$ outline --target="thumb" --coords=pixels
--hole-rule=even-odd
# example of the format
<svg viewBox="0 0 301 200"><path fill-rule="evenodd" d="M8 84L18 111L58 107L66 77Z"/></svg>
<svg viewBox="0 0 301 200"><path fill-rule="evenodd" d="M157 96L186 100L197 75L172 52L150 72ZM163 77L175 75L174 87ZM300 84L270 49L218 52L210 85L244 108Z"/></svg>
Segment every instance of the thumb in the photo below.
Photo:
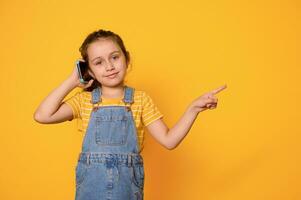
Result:
<svg viewBox="0 0 301 200"><path fill-rule="evenodd" d="M94 80L95 79L91 79L85 86L85 88L87 88L91 86Z"/></svg>

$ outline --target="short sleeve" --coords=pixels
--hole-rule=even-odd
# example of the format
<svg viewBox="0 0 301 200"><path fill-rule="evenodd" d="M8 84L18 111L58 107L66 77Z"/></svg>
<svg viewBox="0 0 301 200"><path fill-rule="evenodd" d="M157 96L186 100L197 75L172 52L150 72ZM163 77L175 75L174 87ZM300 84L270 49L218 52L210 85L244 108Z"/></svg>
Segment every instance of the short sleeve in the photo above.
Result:
<svg viewBox="0 0 301 200"><path fill-rule="evenodd" d="M73 114L73 119L80 118L80 98L81 92L78 92L76 93L71 97L63 101L65 103L71 107ZM68 120L71 121L73 120Z"/></svg>
<svg viewBox="0 0 301 200"><path fill-rule="evenodd" d="M158 119L162 117L163 117L163 115L159 110L157 106L155 104L151 97L145 92L143 92L142 99L142 123L146 126Z"/></svg>

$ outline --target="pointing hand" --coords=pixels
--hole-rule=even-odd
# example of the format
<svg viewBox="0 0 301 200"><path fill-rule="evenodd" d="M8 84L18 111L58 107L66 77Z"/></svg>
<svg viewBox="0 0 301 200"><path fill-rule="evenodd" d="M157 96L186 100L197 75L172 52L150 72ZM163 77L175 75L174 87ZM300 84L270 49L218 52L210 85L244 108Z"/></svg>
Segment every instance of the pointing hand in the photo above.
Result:
<svg viewBox="0 0 301 200"><path fill-rule="evenodd" d="M216 108L218 100L214 95L218 94L218 93L228 87L227 86L226 84L224 85L219 87L215 89L200 96L191 103L190 108L194 111L198 113L199 112L201 112L209 108L209 109L213 109Z"/></svg>

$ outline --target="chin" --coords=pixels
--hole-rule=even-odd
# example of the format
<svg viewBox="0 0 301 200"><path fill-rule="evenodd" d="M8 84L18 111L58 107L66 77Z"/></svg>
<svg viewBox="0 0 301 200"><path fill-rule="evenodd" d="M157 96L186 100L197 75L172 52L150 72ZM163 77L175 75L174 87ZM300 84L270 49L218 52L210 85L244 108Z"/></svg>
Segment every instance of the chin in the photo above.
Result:
<svg viewBox="0 0 301 200"><path fill-rule="evenodd" d="M115 87L123 84L123 81L117 80L112 80L110 81L106 81L101 84L108 87Z"/></svg>

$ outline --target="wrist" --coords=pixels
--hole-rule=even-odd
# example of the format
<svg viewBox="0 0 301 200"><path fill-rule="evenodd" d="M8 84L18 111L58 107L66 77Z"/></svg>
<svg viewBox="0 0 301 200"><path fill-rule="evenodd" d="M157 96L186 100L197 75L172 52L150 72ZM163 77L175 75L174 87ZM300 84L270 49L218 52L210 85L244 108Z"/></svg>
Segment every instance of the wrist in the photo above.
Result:
<svg viewBox="0 0 301 200"><path fill-rule="evenodd" d="M68 76L68 77L65 81L71 90L72 89L73 89L77 87L78 83L77 84L78 80L77 80L71 76Z"/></svg>
<svg viewBox="0 0 301 200"><path fill-rule="evenodd" d="M195 115L198 115L200 111L197 110L196 107L192 106L194 105L189 105L186 110L187 113Z"/></svg>

